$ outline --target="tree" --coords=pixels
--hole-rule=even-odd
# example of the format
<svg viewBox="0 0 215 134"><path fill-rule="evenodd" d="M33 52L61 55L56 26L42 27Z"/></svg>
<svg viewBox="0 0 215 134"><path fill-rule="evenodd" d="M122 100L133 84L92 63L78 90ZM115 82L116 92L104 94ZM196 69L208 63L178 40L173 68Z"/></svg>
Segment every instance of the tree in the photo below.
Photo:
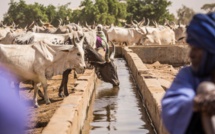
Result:
<svg viewBox="0 0 215 134"><path fill-rule="evenodd" d="M20 26L23 27L30 24L34 21L40 24L39 21L40 20L51 23L55 26L58 26L59 22L58 20L61 19L66 23L67 19L72 17L72 10L67 7L71 4L69 3L56 7L52 5L45 6L41 4L37 3L27 5L24 0L20 0L19 2L15 2L14 0L10 0L12 1L8 4L10 5L8 12L4 15L4 23L8 24L12 24L14 22Z"/></svg>
<svg viewBox="0 0 215 134"><path fill-rule="evenodd" d="M183 5L181 9L180 7L177 11L178 21L179 22L186 25L189 24L190 21L195 13L193 9L189 8L184 5Z"/></svg>
<svg viewBox="0 0 215 134"><path fill-rule="evenodd" d="M45 13L45 7L42 5L37 3L33 4L27 5L24 0L20 0L19 2L15 2L12 0L11 1L9 4L10 6L8 11L5 15L4 18L4 23L8 24L12 24L10 23L15 22L17 25L18 23L20 27L25 27L28 23L29 25L32 21L36 21L40 19L47 20L48 20L47 15Z"/></svg>
<svg viewBox="0 0 215 134"><path fill-rule="evenodd" d="M164 23L165 19L167 19L171 21L174 20L174 15L169 13L167 7L171 5L171 2L170 2L166 0L128 0L127 3L128 3L127 8L128 13L127 20L128 21L135 20L140 21L144 18L142 17L149 18L151 20L152 20L156 21L160 23Z"/></svg>
<svg viewBox="0 0 215 134"><path fill-rule="evenodd" d="M202 9L209 13L211 12L215 12L215 3L210 3L212 4L205 4L200 8Z"/></svg>
<svg viewBox="0 0 215 134"><path fill-rule="evenodd" d="M25 2L26 1L20 0L20 2L16 2L13 0L11 0L9 4L10 6L8 11L4 16L4 20L3 22L7 24L12 24L14 22L17 24L23 23L23 19L25 19L26 6L27 6Z"/></svg>
<svg viewBox="0 0 215 134"><path fill-rule="evenodd" d="M59 25L59 20L62 19L64 23L69 23L70 20L71 17L72 19L72 10L69 8L68 8L71 3L66 3L68 4L62 5L57 7L56 15L54 21L53 20L53 25L55 25L55 26ZM68 18L69 20L67 20Z"/></svg>
<svg viewBox="0 0 215 134"><path fill-rule="evenodd" d="M39 20L52 23L56 27L59 23L58 19L63 19L64 23L75 22L79 22L84 25L86 21L89 24L93 24L94 22L99 23L106 25L114 24L121 26L125 20L129 21L132 19L139 21L144 17L163 23L165 18L171 21L174 17L167 9L168 6L171 5L171 2L164 0L127 0L127 3L122 3L117 0L95 0L95 3L91 0L83 0L79 6L83 8L80 10L76 10L72 11L69 7L70 3L64 5L60 5L56 7L52 5L45 6L41 4L37 3L27 5L24 0L19 0L19 2L15 2L14 0L11 0L10 5L8 12L4 15L4 23L8 24L12 24L12 22L18 23L22 27L28 25L33 21L39 22Z"/></svg>
<svg viewBox="0 0 215 134"><path fill-rule="evenodd" d="M127 6L126 4L120 3L116 0L96 0L94 4L93 3L91 0L86 0L82 1L80 6L83 7L84 5L84 7L81 11L80 17L76 16L83 25L86 21L89 24L93 24L94 22L108 25L112 24L121 25L120 19L125 19L127 14L126 8ZM73 14L77 14L78 11L77 11Z"/></svg>

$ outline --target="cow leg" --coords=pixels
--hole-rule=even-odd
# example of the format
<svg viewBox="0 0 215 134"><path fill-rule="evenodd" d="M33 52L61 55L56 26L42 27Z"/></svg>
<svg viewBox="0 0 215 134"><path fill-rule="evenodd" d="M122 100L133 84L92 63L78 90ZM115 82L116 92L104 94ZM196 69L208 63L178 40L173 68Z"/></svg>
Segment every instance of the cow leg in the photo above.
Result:
<svg viewBox="0 0 215 134"><path fill-rule="evenodd" d="M34 95L33 99L34 107L37 108L39 107L37 100L37 95L39 88L38 90L37 83L34 83Z"/></svg>
<svg viewBox="0 0 215 134"><path fill-rule="evenodd" d="M64 95L68 96L69 95L67 87L68 79L68 75L70 74L71 70L72 69L67 69L67 70L63 72L63 76L59 90L58 96L60 97L64 97ZM64 88L64 93L62 93L62 92Z"/></svg>
<svg viewBox="0 0 215 134"><path fill-rule="evenodd" d="M48 97L47 90L47 85L48 87L47 83L43 83L44 96L46 104L50 104L51 103Z"/></svg>
<svg viewBox="0 0 215 134"><path fill-rule="evenodd" d="M70 74L71 70L72 69L67 69L65 72L64 83L63 87L64 85L64 95L68 96L69 95L67 86L68 82L68 75Z"/></svg>
<svg viewBox="0 0 215 134"><path fill-rule="evenodd" d="M44 93L44 97L46 104L50 104L51 103L48 97L47 91L47 87L48 87L47 81L45 77L41 77L39 78L42 84Z"/></svg>
<svg viewBox="0 0 215 134"><path fill-rule="evenodd" d="M38 88L38 93L39 97L41 97L44 101L44 96L41 90L39 89ZM34 87L35 83L36 82L32 82L32 86Z"/></svg>
<svg viewBox="0 0 215 134"><path fill-rule="evenodd" d="M77 73L74 69L74 79L77 79L78 78Z"/></svg>

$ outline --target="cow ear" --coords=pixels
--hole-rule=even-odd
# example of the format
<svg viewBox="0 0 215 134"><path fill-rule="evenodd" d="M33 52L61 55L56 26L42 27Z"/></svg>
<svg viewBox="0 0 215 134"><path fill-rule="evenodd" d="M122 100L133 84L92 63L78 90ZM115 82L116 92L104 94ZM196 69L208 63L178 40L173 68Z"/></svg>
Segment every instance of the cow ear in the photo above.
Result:
<svg viewBox="0 0 215 134"><path fill-rule="evenodd" d="M92 64L94 66L105 66L103 65L107 62L101 62L91 61L90 64Z"/></svg>
<svg viewBox="0 0 215 134"><path fill-rule="evenodd" d="M69 52L69 50L60 50L64 52Z"/></svg>

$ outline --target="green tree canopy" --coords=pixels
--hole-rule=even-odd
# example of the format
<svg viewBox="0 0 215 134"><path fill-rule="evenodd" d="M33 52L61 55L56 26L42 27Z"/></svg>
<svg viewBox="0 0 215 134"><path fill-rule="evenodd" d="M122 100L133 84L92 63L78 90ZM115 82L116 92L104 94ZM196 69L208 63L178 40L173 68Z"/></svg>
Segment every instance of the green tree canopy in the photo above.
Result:
<svg viewBox="0 0 215 134"><path fill-rule="evenodd" d="M205 4L200 8L202 9L208 12L208 13L211 12L215 12L215 3L210 3L212 4Z"/></svg>
<svg viewBox="0 0 215 134"><path fill-rule="evenodd" d="M45 22L49 22L56 26L59 24L59 19L62 19L64 23L75 22L79 22L84 25L86 21L89 24L93 24L94 22L103 24L108 25L113 24L121 26L126 20L129 21L133 19L139 21L144 17L154 20L158 22L163 23L165 19L172 21L175 17L169 13L167 7L171 5L171 2L164 0L128 0L125 2L121 2L118 0L95 0L94 2L91 0L83 0L80 5L81 9L77 10L73 10L69 7L70 3L64 4L66 5L61 5L56 7L52 5L45 6L41 4L37 3L27 5L24 0L19 0L19 2L15 2L14 0L11 0L9 4L9 8L8 12L4 15L4 23L8 24L12 24L14 22L22 27L29 25L32 21L36 21L38 24L40 19Z"/></svg>
<svg viewBox="0 0 215 134"><path fill-rule="evenodd" d="M171 5L171 2L166 0L127 0L128 5L127 10L128 12L127 21L135 20L140 21L144 18L142 17L149 18L151 20L152 20L156 21L160 23L164 23L165 19L172 21L174 20L174 15L169 13L167 7Z"/></svg>
<svg viewBox="0 0 215 134"><path fill-rule="evenodd" d="M39 20L41 20L45 22L49 22L56 26L59 24L59 19L64 19L62 20L66 21L66 18L72 18L72 11L68 6L71 4L69 3L56 7L52 5L45 6L36 2L33 4L26 4L24 0L20 0L19 2L15 2L14 0L11 0L9 4L9 8L7 13L4 16L4 23L8 24L12 24L14 22L20 26L23 27L30 24L34 21L38 23L39 25Z"/></svg>

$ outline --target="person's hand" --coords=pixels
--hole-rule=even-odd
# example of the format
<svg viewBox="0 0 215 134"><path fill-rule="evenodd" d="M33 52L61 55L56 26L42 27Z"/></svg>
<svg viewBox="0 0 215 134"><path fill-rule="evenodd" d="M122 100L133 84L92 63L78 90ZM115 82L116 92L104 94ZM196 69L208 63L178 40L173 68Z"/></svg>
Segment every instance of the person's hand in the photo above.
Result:
<svg viewBox="0 0 215 134"><path fill-rule="evenodd" d="M199 94L195 96L194 101L194 107L195 111L205 112L209 114L215 114L215 91L211 91L207 94Z"/></svg>

